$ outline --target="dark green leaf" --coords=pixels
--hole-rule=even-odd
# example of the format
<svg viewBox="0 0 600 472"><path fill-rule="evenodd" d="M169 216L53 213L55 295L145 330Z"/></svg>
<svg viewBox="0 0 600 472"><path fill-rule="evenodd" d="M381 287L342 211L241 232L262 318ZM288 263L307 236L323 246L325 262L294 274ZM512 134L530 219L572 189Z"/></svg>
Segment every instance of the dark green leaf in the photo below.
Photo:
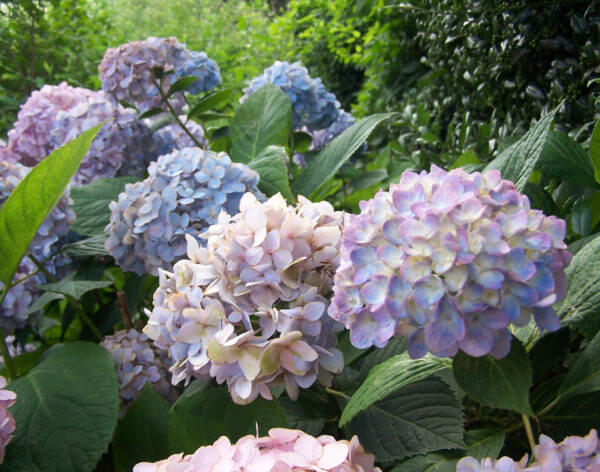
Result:
<svg viewBox="0 0 600 472"><path fill-rule="evenodd" d="M188 118L193 118L197 115L212 110L222 108L231 101L237 92L237 89L233 88L228 88L208 94L200 99L188 114Z"/></svg>
<svg viewBox="0 0 600 472"><path fill-rule="evenodd" d="M374 185L388 177L387 170L385 169L377 169L364 173L358 178L352 182L354 188L358 190L368 188Z"/></svg>
<svg viewBox="0 0 600 472"><path fill-rule="evenodd" d="M367 139L376 126L384 120L394 115L392 114L375 114L362 119L338 136L332 141L312 159L304 170L292 183L292 190L297 194L303 195L308 197L318 190L320 186L329 180L336 172L358 149Z"/></svg>
<svg viewBox="0 0 600 472"><path fill-rule="evenodd" d="M39 288L44 291L62 294L72 297L77 300L81 298L87 292L101 288L107 287L113 284L113 281L72 280L71 278L66 278L58 282L40 285Z"/></svg>
<svg viewBox="0 0 600 472"><path fill-rule="evenodd" d="M460 387L464 389L467 394L482 404L495 408L507 409L526 414L532 413L529 403L529 389L532 384L532 371L530 362L526 351L517 339L513 339L510 352L505 358L495 359L489 355L477 358L469 356L461 351L456 355L453 361L453 369L454 375Z"/></svg>
<svg viewBox="0 0 600 472"><path fill-rule="evenodd" d="M173 83L166 94L167 98L178 92L184 91L189 88L192 84L199 79L196 77L190 76L186 76Z"/></svg>
<svg viewBox="0 0 600 472"><path fill-rule="evenodd" d="M541 156L551 131L551 127L557 110L556 109L545 116L536 124L518 141L503 152L486 166L485 171L496 169L502 173L502 177L514 182L517 190L522 191L529 180L531 173L536 167Z"/></svg>
<svg viewBox="0 0 600 472"><path fill-rule="evenodd" d="M411 359L407 352L393 357L374 367L358 390L354 394L344 409L340 419L340 426L344 426L357 414L376 402L386 397L393 392L413 383L424 379L438 372L451 366L450 361L432 356L427 356L421 359Z"/></svg>
<svg viewBox="0 0 600 472"><path fill-rule="evenodd" d="M433 378L412 384L393 393L385 399L374 404L354 417L349 426L350 433L359 435L362 445L377 457L378 461L387 462L399 460L415 454L423 454L443 449L464 449L463 434L463 416L461 408L449 387L439 379Z"/></svg>
<svg viewBox="0 0 600 472"><path fill-rule="evenodd" d="M24 353L17 356L13 357L12 361L16 371L17 376L20 377L24 375L30 371L36 364L41 355L45 352L43 348L40 348L33 351ZM6 378L8 375L7 369L5 367L0 370L0 374Z"/></svg>
<svg viewBox="0 0 600 472"><path fill-rule="evenodd" d="M271 196L279 192L292 204L295 200L290 188L286 163L286 152L284 148L280 146L269 146L248 163L249 167L257 172L260 176L259 189L264 192L267 196Z"/></svg>
<svg viewBox="0 0 600 472"><path fill-rule="evenodd" d="M323 429L326 421L337 414L337 406L334 401L333 405L328 405L327 401L322 398L317 396L314 392L302 390L296 402L287 398L279 398L277 402L283 410L291 426L314 436L318 435Z"/></svg>
<svg viewBox="0 0 600 472"><path fill-rule="evenodd" d="M462 457L460 453L453 451L445 451L441 452L434 452L423 455L417 455L406 460L395 466L390 472L455 472L458 460Z"/></svg>
<svg viewBox="0 0 600 472"><path fill-rule="evenodd" d="M80 257L93 256L106 255L105 242L108 237L104 234L98 234L98 235L90 237L86 239L69 244L64 247L64 252L68 255L74 257Z"/></svg>
<svg viewBox="0 0 600 472"><path fill-rule="evenodd" d="M560 215L560 211L550 194L540 185L531 182L527 182L524 189L524 193L529 197L532 208L538 209L543 211L545 215Z"/></svg>
<svg viewBox="0 0 600 472"><path fill-rule="evenodd" d="M597 428L600 423L600 392L594 392L589 394L577 395L567 398L549 411L539 417L544 433L548 434L558 441L563 440L565 436L574 435L585 435L593 428Z"/></svg>
<svg viewBox="0 0 600 472"><path fill-rule="evenodd" d="M310 146L312 143L312 136L306 133L302 132L293 132L293 149L294 153L303 153L308 151Z"/></svg>
<svg viewBox="0 0 600 472"><path fill-rule="evenodd" d="M564 359L569 349L570 341L570 332L568 328L564 328L558 331L546 334L534 345L529 354L532 366L534 384L538 383L555 365Z"/></svg>
<svg viewBox="0 0 600 472"><path fill-rule="evenodd" d="M600 333L598 333L590 342L583 352L580 354L575 363L567 374L560 386L558 394L559 397L565 397L580 394L589 393L600 390Z"/></svg>
<svg viewBox="0 0 600 472"><path fill-rule="evenodd" d="M11 383L7 388L17 393L17 401L11 409L16 421L16 430L12 441L7 448L2 470L11 472L34 471L88 472L93 469L101 455L106 451L116 425L119 406L119 400L117 380L110 354L103 348L93 343L75 342L54 350L26 375Z"/></svg>
<svg viewBox="0 0 600 472"><path fill-rule="evenodd" d="M31 314L43 309L46 305L52 301L57 300L63 299L64 297L62 294L49 292L47 293L42 293L29 307L26 314Z"/></svg>
<svg viewBox="0 0 600 472"><path fill-rule="evenodd" d="M353 346L350 341L349 336L349 331L345 330L339 335L337 348L343 353L344 361L347 366L352 364L356 360L368 352L366 349L359 349Z"/></svg>
<svg viewBox="0 0 600 472"><path fill-rule="evenodd" d="M582 236L588 236L591 229L591 211L589 206L586 201L579 201L574 207L571 213L569 220L571 224L571 228L573 232L577 235Z"/></svg>
<svg viewBox="0 0 600 472"><path fill-rule="evenodd" d="M482 459L489 457L496 459L499 455L504 445L505 437L504 431L498 428L486 428L484 429L478 429L467 431L465 433L465 440L467 444L468 455L469 455L478 459Z"/></svg>
<svg viewBox="0 0 600 472"><path fill-rule="evenodd" d="M165 112L165 110L161 108L153 108L141 114L138 119L142 120L143 119L151 117Z"/></svg>
<svg viewBox="0 0 600 472"><path fill-rule="evenodd" d="M109 222L110 218L109 202L118 200L119 193L123 192L126 184L135 182L136 179L129 177L120 177L118 178L108 178L98 179L91 183L80 187L74 187L71 191L71 197L73 200L73 209L76 214L76 218L72 225L73 230L83 235L92 236L104 234L104 229Z"/></svg>
<svg viewBox="0 0 600 472"><path fill-rule="evenodd" d="M375 349L370 352L361 359L358 364L364 379L373 368L391 357L399 355L406 351L406 338L393 337L384 348Z"/></svg>
<svg viewBox="0 0 600 472"><path fill-rule="evenodd" d="M247 163L256 157L267 147L273 145L285 146L289 135L291 126L292 106L288 96L274 85L269 84L257 91L245 100L237 110L231 122L230 134L231 138L231 156L233 161Z"/></svg>
<svg viewBox="0 0 600 472"><path fill-rule="evenodd" d="M457 158L454 163L448 168L453 169L469 165L478 165L482 163L478 158L474 151L470 150L467 150Z"/></svg>
<svg viewBox="0 0 600 472"><path fill-rule="evenodd" d="M594 170L595 180L600 183L600 121L598 121L594 127L591 139L590 146L590 159Z"/></svg>
<svg viewBox="0 0 600 472"><path fill-rule="evenodd" d="M0 281L6 285L10 283L21 260L25 254L39 227L59 200L103 123L85 132L76 139L55 151L33 168L25 178L18 185L0 209L0 269Z"/></svg>
<svg viewBox="0 0 600 472"><path fill-rule="evenodd" d="M169 453L168 441L169 407L165 400L158 396L149 384L146 384L139 397L129 406L125 415L118 425L115 434L112 449L116 472L130 472L138 462L154 462L168 457Z"/></svg>

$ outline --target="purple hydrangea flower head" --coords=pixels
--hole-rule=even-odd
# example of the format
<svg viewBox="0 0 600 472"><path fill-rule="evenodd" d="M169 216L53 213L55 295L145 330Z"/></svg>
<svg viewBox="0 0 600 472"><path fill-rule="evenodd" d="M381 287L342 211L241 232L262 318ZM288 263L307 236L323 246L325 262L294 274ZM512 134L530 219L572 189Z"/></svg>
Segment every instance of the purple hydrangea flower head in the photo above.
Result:
<svg viewBox="0 0 600 472"><path fill-rule="evenodd" d="M9 407L13 405L16 400L16 394L13 392L4 388L6 385L6 381L4 377L0 377L0 463L2 463L4 458L5 449L12 439L12 436L15 430L16 425L14 417L9 411Z"/></svg>
<svg viewBox="0 0 600 472"><path fill-rule="evenodd" d="M561 324L551 305L563 299L567 290L564 269L572 259L564 244L565 222L553 216L547 217L540 211L532 209L527 196L519 193L512 182L502 179L498 171L468 174L460 168L447 172L433 165L431 172L405 172L398 184L391 185L388 192L380 191L372 200L361 202L361 214L352 216L344 231L340 266L335 276L334 297L328 314L351 329L351 341L356 347L384 346L393 335L407 336L409 355L422 358L428 351L439 356L454 356L459 349L472 356L491 355L499 359L509 353L511 337L508 325L523 326L533 317L540 330L557 330Z"/></svg>
<svg viewBox="0 0 600 472"><path fill-rule="evenodd" d="M221 84L221 78L219 68L216 62L209 58L205 52L190 51L177 66L175 72L175 80L179 80L186 77L197 77L198 79L189 86L187 90L193 94L198 94L211 91Z"/></svg>
<svg viewBox="0 0 600 472"><path fill-rule="evenodd" d="M298 62L293 63L276 61L273 65L264 70L263 74L253 79L248 87L244 90L245 94L242 98L242 101L261 88L270 83L280 88L291 100L293 113L292 128L296 130L305 126L310 130L322 129L327 127L338 118L339 106L334 94L327 91L319 78L313 79L308 73L307 69Z"/></svg>
<svg viewBox="0 0 600 472"><path fill-rule="evenodd" d="M456 466L456 472L522 472L526 470L527 460L527 454L518 462L506 456L496 460L490 458L486 458L479 460L473 457L465 457L459 460Z"/></svg>
<svg viewBox="0 0 600 472"><path fill-rule="evenodd" d="M313 203L301 197L296 207L288 206L280 193L261 204L253 194L246 193L241 200L239 213L233 216L224 212L202 237L207 238L206 247L200 247L196 239L188 237L187 258L175 263L172 272L160 271L160 284L154 295L154 307L144 331L160 348L168 351L172 361L173 384L194 377L212 376L219 383L227 383L234 403L246 404L260 396L272 399L270 388L284 383L290 398L296 399L300 388L307 388L317 381L325 385L331 385L332 375L343 369L343 356L336 348L336 334L342 327L326 316L328 300L325 296L330 292L333 274L338 264L340 240L344 215L325 202Z"/></svg>
<svg viewBox="0 0 600 472"><path fill-rule="evenodd" d="M148 177L143 181L126 185L125 191L119 195L118 202L110 203L111 219L105 230L108 236L105 247L124 271L157 274L160 267L169 270L174 262L185 254L185 235L197 236L216 220L221 211L236 212L242 195L247 191L257 192L258 174L243 164L232 162L227 154L205 151L199 148L184 148L162 156L148 167Z"/></svg>
<svg viewBox="0 0 600 472"><path fill-rule="evenodd" d="M174 401L176 397L176 392L167 380L168 366L165 362L169 360L152 346L145 335L134 330L135 329L117 331L114 335L106 336L101 345L110 352L116 369L121 398L127 403L135 399L140 394L146 383L149 383L155 392L166 400Z"/></svg>
<svg viewBox="0 0 600 472"><path fill-rule="evenodd" d="M197 145L184 130L176 123L171 123L161 128L153 134L159 140L162 154L165 154L188 147L194 147ZM186 127L200 144L203 149L208 149L208 143L205 137L204 130L202 126L192 120L186 121L186 116L179 116L183 123L184 122Z"/></svg>
<svg viewBox="0 0 600 472"><path fill-rule="evenodd" d="M220 437L214 444L201 447L191 455L177 454L155 463L138 463L132 472L234 472L238 471L269 472L314 471L323 472L382 472L374 465L375 457L363 449L356 435L350 440L337 440L328 434L314 437L299 430L272 428L266 437L260 437L249 435L241 438L233 445L226 436Z"/></svg>

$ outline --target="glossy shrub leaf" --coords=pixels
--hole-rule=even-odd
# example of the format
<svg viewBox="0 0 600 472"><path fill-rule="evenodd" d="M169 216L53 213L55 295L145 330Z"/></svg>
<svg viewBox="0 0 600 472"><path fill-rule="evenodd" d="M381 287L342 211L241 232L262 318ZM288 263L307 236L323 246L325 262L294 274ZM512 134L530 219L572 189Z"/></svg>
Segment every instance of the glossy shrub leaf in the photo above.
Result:
<svg viewBox="0 0 600 472"><path fill-rule="evenodd" d="M232 100L237 92L237 89L233 88L228 88L211 93L201 98L191 110L188 115L189 118L193 118L208 111L222 108Z"/></svg>
<svg viewBox="0 0 600 472"><path fill-rule="evenodd" d="M58 282L40 285L39 288L44 291L48 292L52 292L69 296L77 300L81 298L86 293L98 289L107 287L113 284L113 281L73 280L70 278L65 278Z"/></svg>
<svg viewBox="0 0 600 472"><path fill-rule="evenodd" d="M598 121L594 127L591 139L590 146L590 158L594 171L595 178L596 182L600 183L600 121Z"/></svg>
<svg viewBox="0 0 600 472"><path fill-rule="evenodd" d="M580 201L574 206L570 216L569 215L569 220L571 228L574 234L578 235L583 237L589 235L591 228L591 211L588 202L584 201Z"/></svg>
<svg viewBox="0 0 600 472"><path fill-rule="evenodd" d="M571 368L562 382L558 393L559 397L564 397L578 394L589 393L600 390L600 331L589 343L583 352L580 354L575 363Z"/></svg>
<svg viewBox="0 0 600 472"><path fill-rule="evenodd" d="M415 383L395 392L356 415L349 424L350 432L359 436L362 445L382 462L389 462L403 459L414 454L423 454L443 449L464 449L463 434L463 414L459 403L448 386L440 379L432 378Z"/></svg>
<svg viewBox="0 0 600 472"><path fill-rule="evenodd" d="M196 77L191 76L187 76L178 80L171 85L166 95L167 97L171 97L175 93L183 91L190 87L190 86L199 79Z"/></svg>
<svg viewBox="0 0 600 472"><path fill-rule="evenodd" d="M110 353L94 343L75 342L55 349L26 375L9 384L7 388L17 393L17 401L11 409L17 424L13 440L7 448L2 470L11 472L34 471L89 472L94 468L101 455L106 451L117 422L119 400L117 380Z"/></svg>
<svg viewBox="0 0 600 472"><path fill-rule="evenodd" d="M462 457L460 453L452 451L443 451L441 452L434 452L427 454L414 456L396 465L390 472L455 472L458 460Z"/></svg>
<svg viewBox="0 0 600 472"><path fill-rule="evenodd" d="M407 352L393 357L376 366L371 370L363 383L353 395L344 409L339 422L341 427L349 422L354 416L374 403L386 397L393 392L410 384L424 379L438 372L451 366L450 361L429 355L421 359L411 359Z"/></svg>
<svg viewBox="0 0 600 472"><path fill-rule="evenodd" d="M103 123L85 132L76 139L55 151L33 168L25 178L18 185L0 209L0 261L0 281L6 285L10 283L21 260L25 254L39 227L52 209L57 203L81 162L93 140Z"/></svg>
<svg viewBox="0 0 600 472"><path fill-rule="evenodd" d="M126 184L135 182L136 179L129 177L120 177L116 178L108 178L98 179L91 183L80 187L74 187L71 191L71 197L73 200L73 209L76 214L76 218L71 227L75 231L83 235L92 236L100 234L104 234L104 229L109 222L110 216L109 203L112 201L117 201L120 193L123 192Z"/></svg>
<svg viewBox="0 0 600 472"><path fill-rule="evenodd" d="M483 429L476 429L465 432L465 439L467 446L468 455L472 456L478 459L482 459L488 457L495 459L498 457L504 445L505 438L505 434L503 430L498 428L485 428Z"/></svg>
<svg viewBox="0 0 600 472"><path fill-rule="evenodd" d="M99 234L64 246L64 252L68 255L74 257L82 257L91 256L106 255L105 242L108 237L104 234Z"/></svg>
<svg viewBox="0 0 600 472"><path fill-rule="evenodd" d="M333 140L313 157L308 165L304 170L292 183L292 190L297 194L303 195L308 197L320 188L319 187L330 179L336 172L368 138L371 133L379 123L394 115L392 114L375 114L360 120Z"/></svg>
<svg viewBox="0 0 600 472"><path fill-rule="evenodd" d="M260 176L259 189L269 197L279 192L290 202L292 203L296 200L291 192L288 175L288 170L286 164L286 152L284 148L280 146L268 146L254 159L248 163L249 167L257 172Z"/></svg>
<svg viewBox="0 0 600 472"><path fill-rule="evenodd" d="M276 400L270 401L259 398L250 404L243 406L234 404L226 387L219 387L196 391L191 394L182 396L171 409L169 415L169 447L172 454L181 452L192 453L201 445L211 444L222 435L227 435L233 443L244 435L256 433L256 424L258 424L260 434L266 434L271 427L290 427L289 422L284 412Z"/></svg>
<svg viewBox="0 0 600 472"><path fill-rule="evenodd" d="M511 410L521 413L528 414L532 413L529 403L529 389L532 384L532 368L527 353L518 340L513 339L510 352L505 358L495 359L489 355L477 358L469 356L461 351L456 355L453 361L453 370L455 378L460 387L464 389L467 394L482 404L491 407Z"/></svg>
<svg viewBox="0 0 600 472"><path fill-rule="evenodd" d="M142 462L153 462L163 459L169 455L168 440L169 406L166 401L156 394L150 385L146 384L138 398L129 406L125 415L118 425L115 434L112 448L116 472L130 472L135 464Z"/></svg>
<svg viewBox="0 0 600 472"><path fill-rule="evenodd" d="M596 236L578 251L565 271L568 279L568 290L565 299L555 307L560 318L567 323L574 324L586 337L593 338L600 328L600 318L597 313L600 306L600 273L597 269L600 265L600 236Z"/></svg>
<svg viewBox="0 0 600 472"><path fill-rule="evenodd" d="M279 88L271 84L267 84L249 97L240 105L231 122L230 132L231 142L231 157L233 161L247 163L256 157L267 147L273 145L285 146L291 129L292 107L290 100Z"/></svg>
<svg viewBox="0 0 600 472"><path fill-rule="evenodd" d="M556 110L555 110L545 116L540 120L518 141L505 150L485 167L484 171L495 169L499 170L502 174L503 178L514 182L517 190L522 191L529 180L532 172L537 165L549 137Z"/></svg>

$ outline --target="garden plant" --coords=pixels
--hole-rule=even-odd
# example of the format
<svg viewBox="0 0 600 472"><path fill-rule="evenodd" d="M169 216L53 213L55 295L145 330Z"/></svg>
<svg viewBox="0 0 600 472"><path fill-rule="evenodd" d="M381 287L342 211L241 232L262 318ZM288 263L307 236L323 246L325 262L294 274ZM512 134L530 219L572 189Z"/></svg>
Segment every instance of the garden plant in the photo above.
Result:
<svg viewBox="0 0 600 472"><path fill-rule="evenodd" d="M533 106L537 120L519 119L522 134L500 146L474 147L479 155L447 152L442 159L397 159L386 142L366 142L374 131L404 119L395 109L359 117L299 61L277 60L241 87L222 85L224 73L210 51L195 51L174 37L150 37L108 48L98 65L98 91L63 82L37 87L24 101L0 151L0 471L269 472L600 472L600 233L600 122L582 126L577 135L559 120L568 113L567 101Z"/></svg>

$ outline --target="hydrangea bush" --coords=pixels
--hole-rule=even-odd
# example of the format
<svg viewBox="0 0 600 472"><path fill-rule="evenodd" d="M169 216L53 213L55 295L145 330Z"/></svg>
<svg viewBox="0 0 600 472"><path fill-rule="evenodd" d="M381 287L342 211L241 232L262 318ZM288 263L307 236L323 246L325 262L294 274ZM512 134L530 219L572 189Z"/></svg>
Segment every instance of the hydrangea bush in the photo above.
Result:
<svg viewBox="0 0 600 472"><path fill-rule="evenodd" d="M16 399L16 394L13 392L4 388L7 384L5 377L0 377L0 464L3 460L6 446L10 443L13 434L15 430L15 420L8 408L13 405Z"/></svg>

